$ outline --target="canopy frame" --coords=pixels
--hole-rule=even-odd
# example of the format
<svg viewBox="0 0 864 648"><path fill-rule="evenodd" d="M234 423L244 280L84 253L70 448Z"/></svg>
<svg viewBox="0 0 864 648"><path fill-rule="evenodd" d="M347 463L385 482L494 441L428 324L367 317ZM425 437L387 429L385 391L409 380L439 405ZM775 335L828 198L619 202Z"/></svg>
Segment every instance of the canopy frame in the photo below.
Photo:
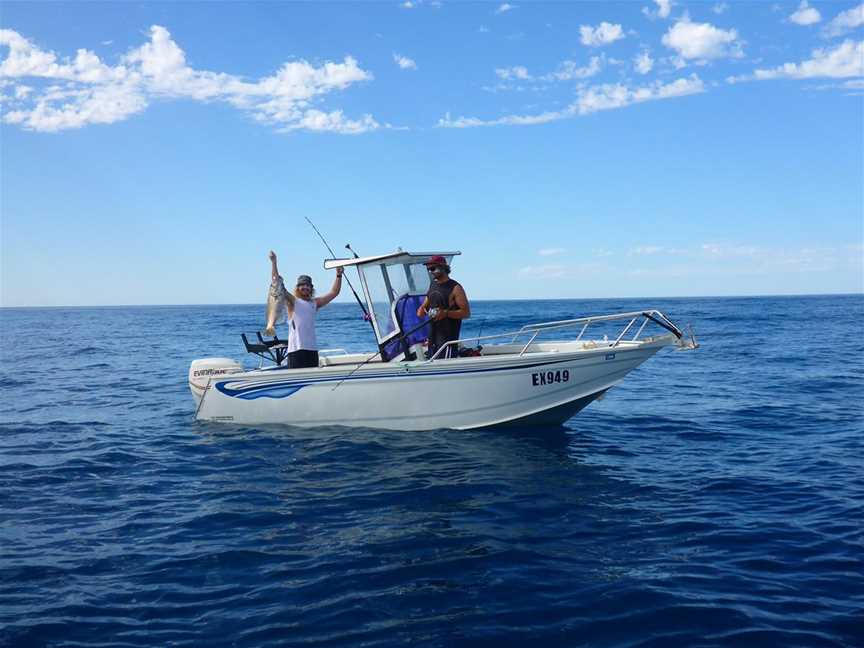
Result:
<svg viewBox="0 0 864 648"><path fill-rule="evenodd" d="M355 258L325 259L324 264L324 268L329 270L341 267L356 266L388 264L424 262L434 256L452 257L461 255L461 251L437 252L405 252L400 249L392 253L374 256ZM405 260L398 258L404 256Z"/></svg>
<svg viewBox="0 0 864 648"><path fill-rule="evenodd" d="M328 259L324 261L324 269L348 268L353 267L357 270L363 295L380 352L384 355L385 348L406 333L396 312L397 301L405 295L412 296L425 295L427 287L419 286L410 270L411 265L424 264L433 256L441 256L449 260L462 253L458 251L432 252L408 252L398 249L393 253L360 258ZM383 282L383 288L386 293L386 314L375 308L376 302L370 287L371 273L375 273L374 280ZM397 295L394 286L395 280L402 278L391 274L394 270L398 273L404 271L404 280L407 290ZM387 321L379 321L386 317ZM382 302L379 295L378 303ZM377 272L381 273L379 278Z"/></svg>

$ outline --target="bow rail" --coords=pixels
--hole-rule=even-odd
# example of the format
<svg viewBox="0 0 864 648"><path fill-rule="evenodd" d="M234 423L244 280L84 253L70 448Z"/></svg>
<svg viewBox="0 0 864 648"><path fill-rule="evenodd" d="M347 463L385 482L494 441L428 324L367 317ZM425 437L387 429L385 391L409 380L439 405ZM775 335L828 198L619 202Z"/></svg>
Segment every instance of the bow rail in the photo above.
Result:
<svg viewBox="0 0 864 648"><path fill-rule="evenodd" d="M636 323L641 319L642 321L635 334L627 341L632 342L638 341L648 323L654 322L674 335L682 349L695 349L698 345L691 327L689 340L685 340L685 333L674 324L659 310L645 310L608 315L594 316L565 320L538 323L525 325L517 331L477 337L475 336L449 341L437 349L435 353L427 360L430 362L440 357L447 348L464 342L507 338L511 338L511 344L515 344L519 338L530 334L531 336L519 352L520 357L526 353L534 341L541 333L569 328L582 327L574 342L580 341L591 324L621 320L629 320L619 333L615 340L609 343L610 348L617 347Z"/></svg>

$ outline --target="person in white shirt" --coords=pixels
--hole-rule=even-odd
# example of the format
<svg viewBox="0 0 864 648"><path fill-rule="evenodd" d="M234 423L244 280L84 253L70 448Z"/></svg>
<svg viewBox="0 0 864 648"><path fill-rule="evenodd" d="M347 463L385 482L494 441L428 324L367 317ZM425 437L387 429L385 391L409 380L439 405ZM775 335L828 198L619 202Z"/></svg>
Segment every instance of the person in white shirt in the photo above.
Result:
<svg viewBox="0 0 864 648"><path fill-rule="evenodd" d="M285 293L290 331L288 341L288 368L318 367L319 362L315 332L315 318L318 310L328 304L340 293L343 269L337 267L337 275L330 292L321 297L315 297L314 287L310 276L301 274L298 278L294 291ZM271 250L268 255L271 262L271 276L274 283L281 281L277 266L277 258L275 252Z"/></svg>

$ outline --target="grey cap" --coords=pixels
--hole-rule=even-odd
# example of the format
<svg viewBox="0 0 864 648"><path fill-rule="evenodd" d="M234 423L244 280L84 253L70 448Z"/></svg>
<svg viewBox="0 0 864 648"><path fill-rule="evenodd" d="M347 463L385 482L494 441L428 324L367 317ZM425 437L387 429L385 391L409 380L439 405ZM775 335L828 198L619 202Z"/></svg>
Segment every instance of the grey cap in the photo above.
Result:
<svg viewBox="0 0 864 648"><path fill-rule="evenodd" d="M306 284L312 286L313 284L311 277L307 275L299 275L296 284L298 286Z"/></svg>

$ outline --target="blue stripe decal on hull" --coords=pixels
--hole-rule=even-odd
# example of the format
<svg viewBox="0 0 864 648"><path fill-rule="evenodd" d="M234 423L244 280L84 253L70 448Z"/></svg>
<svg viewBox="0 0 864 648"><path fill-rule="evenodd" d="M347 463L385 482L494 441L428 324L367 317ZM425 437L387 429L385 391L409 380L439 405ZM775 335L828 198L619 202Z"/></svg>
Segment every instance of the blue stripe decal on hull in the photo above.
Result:
<svg viewBox="0 0 864 648"><path fill-rule="evenodd" d="M270 398L285 398L295 393L303 387L328 382L351 382L370 379L388 379L415 378L433 376L496 372L507 372L517 370L532 369L579 360L597 359L590 357L557 359L549 361L505 367L493 367L478 369L462 369L438 371L403 371L375 372L374 374L356 375L349 377L338 375L319 378L293 379L269 382L234 388L226 385L245 383L255 379L230 379L215 383L215 387L218 391L227 396L247 400L252 400L265 397Z"/></svg>
<svg viewBox="0 0 864 648"><path fill-rule="evenodd" d="M218 383L215 385L216 389L227 396L248 400L254 400L260 398L271 398L278 399L285 398L292 395L301 389L305 385L285 385L282 383L271 383L247 388L233 389L226 386L229 383Z"/></svg>

